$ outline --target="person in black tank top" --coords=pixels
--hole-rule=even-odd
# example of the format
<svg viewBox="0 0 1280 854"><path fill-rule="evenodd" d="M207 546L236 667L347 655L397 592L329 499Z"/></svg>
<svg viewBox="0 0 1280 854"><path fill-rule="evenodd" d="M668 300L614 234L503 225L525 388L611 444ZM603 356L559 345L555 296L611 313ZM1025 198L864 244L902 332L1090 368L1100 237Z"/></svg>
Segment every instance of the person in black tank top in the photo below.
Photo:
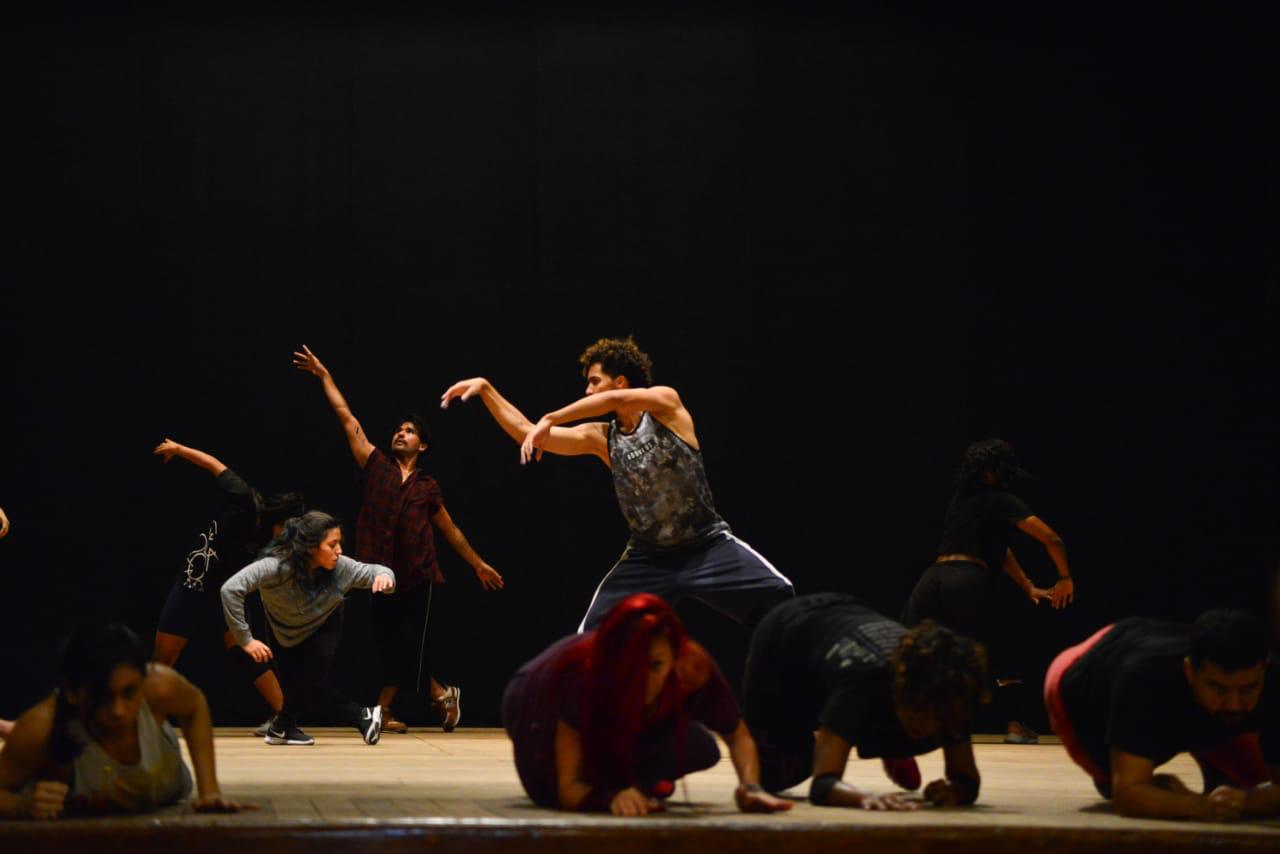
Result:
<svg viewBox="0 0 1280 854"><path fill-rule="evenodd" d="M1002 439L989 439L969 445L957 476L955 490L947 511L934 565L924 572L910 596L902 614L902 623L911 627L926 619L934 620L962 634L982 640L992 652L997 677L1022 670L1020 663L1007 661L1013 647L998 637L1001 620L993 588L993 572L998 568L1008 575L1035 605L1047 599L1055 609L1067 606L1075 594L1063 540L1012 492L1012 486L1022 473L1009 444ZM1057 569L1059 580L1050 590L1034 586L1008 545L1015 527L1043 543ZM1017 697L1012 699L1012 711L1005 740L1010 743L1036 743L1039 736L1022 722L1026 716L1024 702L1031 694L1021 689L1022 678L1004 680Z"/></svg>
<svg viewBox="0 0 1280 854"><path fill-rule="evenodd" d="M587 382L585 398L544 416L535 425L481 377L457 382L442 395L442 408L454 400L479 396L504 431L521 445L521 463L541 459L542 453L594 456L611 468L620 508L632 532L622 557L600 584L578 631L593 629L612 607L633 593L654 593L673 603L689 596L750 627L774 605L795 595L791 582L746 543L734 536L715 509L691 415L674 388L652 385L651 360L629 339L602 339L587 349L579 359ZM611 421L584 420L612 415ZM584 421L570 428L563 424Z"/></svg>

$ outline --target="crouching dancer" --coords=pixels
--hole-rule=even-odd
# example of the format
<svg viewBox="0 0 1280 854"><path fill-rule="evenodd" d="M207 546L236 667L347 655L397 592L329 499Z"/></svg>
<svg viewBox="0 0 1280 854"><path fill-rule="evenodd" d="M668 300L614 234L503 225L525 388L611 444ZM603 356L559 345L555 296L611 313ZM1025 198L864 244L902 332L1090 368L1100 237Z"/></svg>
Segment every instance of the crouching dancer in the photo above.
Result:
<svg viewBox="0 0 1280 854"><path fill-rule="evenodd" d="M341 637L345 593L356 587L369 588L374 594L393 591L396 577L386 566L360 563L341 554L341 528L334 517L314 510L286 522L282 534L268 546L267 556L241 569L222 586L221 595L227 625L241 648L256 661L274 660L284 689L284 705L269 726L264 742L274 745L312 745L315 740L297 727L300 716L323 705L358 729L367 744L377 744L381 731L381 706L363 708L338 693L328 682L328 674ZM276 650L252 636L244 611L245 596L254 589L259 591Z"/></svg>
<svg viewBox="0 0 1280 854"><path fill-rule="evenodd" d="M752 737L741 719L733 693L709 654L689 638L676 613L658 596L637 593L624 599L608 612L598 628L562 639L524 666L512 677L503 699L503 723L513 743L517 773L527 793L538 806L636 816L660 809L679 777L714 766L721 756L708 727L720 734L727 745L740 782L734 793L738 807L745 812L769 812L788 809L792 804L765 793L759 784L758 758Z"/></svg>
<svg viewBox="0 0 1280 854"><path fill-rule="evenodd" d="M813 777L808 796L815 805L856 807L879 810L911 810L919 805L897 793L874 795L841 781L852 748L856 747L860 758L882 758L891 777L905 788L918 788L921 779L913 757L943 748L946 778L929 783L922 794L934 805L969 805L978 798L980 780L968 732L976 707L986 699L986 655L982 645L928 620L909 630L847 595L829 593L804 596L775 607L762 621L752 637L744 682L744 716L758 744L764 788L777 793Z"/></svg>
<svg viewBox="0 0 1280 854"><path fill-rule="evenodd" d="M87 813L139 812L178 802L191 794L193 783L168 718L175 717L182 727L195 770L196 811L234 812L248 807L223 798L216 777L212 726L208 705L202 691L166 665L147 662L147 652L132 631L118 623L82 627L68 641L63 651L61 679L54 693L19 717L0 753L0 817L53 819L66 812Z"/></svg>
<svg viewBox="0 0 1280 854"><path fill-rule="evenodd" d="M1049 668L1045 684L1045 701L1051 723L1071 758L1092 778L1096 788L1123 816L1227 821L1280 814L1280 774L1280 698L1273 696L1279 686L1266 679L1269 640L1261 621L1244 611L1216 610L1204 613L1191 625L1135 617L1120 621L1061 653ZM1204 772L1204 793L1196 793L1174 775L1155 773L1156 768L1185 751L1191 751Z"/></svg>

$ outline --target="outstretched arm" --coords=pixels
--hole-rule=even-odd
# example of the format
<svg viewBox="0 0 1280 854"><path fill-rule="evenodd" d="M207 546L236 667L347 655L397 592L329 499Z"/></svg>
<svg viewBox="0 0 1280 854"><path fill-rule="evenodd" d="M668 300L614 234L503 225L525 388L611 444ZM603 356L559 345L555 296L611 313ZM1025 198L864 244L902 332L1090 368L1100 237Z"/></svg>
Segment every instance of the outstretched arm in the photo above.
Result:
<svg viewBox="0 0 1280 854"><path fill-rule="evenodd" d="M149 704L154 712L177 718L183 731L195 773L197 797L193 807L198 811L237 812L244 808L255 809L252 805L240 805L223 797L217 780L211 716L207 701L202 691L176 671L164 665L152 663L144 689Z"/></svg>
<svg viewBox="0 0 1280 854"><path fill-rule="evenodd" d="M303 345L302 352L294 352L293 364L300 370L308 372L320 378L326 398L339 420L347 437L351 451L358 465L363 468L374 449L358 420L354 416L347 402L327 369L307 346Z"/></svg>
<svg viewBox="0 0 1280 854"><path fill-rule="evenodd" d="M470 545L463 534L453 521L446 508L442 506L431 518L454 549L473 569L482 586L488 590L499 590L505 585L502 576L482 559Z"/></svg>
<svg viewBox="0 0 1280 854"><path fill-rule="evenodd" d="M1062 538L1038 517L1031 516L1017 522L1018 529L1031 536L1044 545L1057 569L1059 580L1050 591L1053 608L1060 609L1071 603L1074 597L1074 586L1064 544Z"/></svg>
<svg viewBox="0 0 1280 854"><path fill-rule="evenodd" d="M517 443L523 443L529 432L534 426L516 407L499 394L490 382L482 377L457 382L442 395L442 408L446 408L455 398L464 401L478 395L491 415L502 429ZM609 465L607 442L603 424L588 423L569 428L553 426L544 446L545 450L555 454L568 456L581 455L593 455Z"/></svg>
<svg viewBox="0 0 1280 854"><path fill-rule="evenodd" d="M740 720L734 731L722 737L728 749L740 782L735 791L735 801L742 812L772 812L790 810L792 802L774 796L764 791L760 784L760 773L758 753L754 740L744 721Z"/></svg>
<svg viewBox="0 0 1280 854"><path fill-rule="evenodd" d="M170 439L166 438L153 450L153 454L162 456L166 465L175 456L209 472L216 477L226 470L227 466L216 458L205 452L179 444Z"/></svg>
<svg viewBox="0 0 1280 854"><path fill-rule="evenodd" d="M1033 605L1037 605L1043 599L1052 599L1052 592L1035 586L1031 581L1017 560L1011 549L1007 549L1002 565L1003 570L1028 597Z"/></svg>

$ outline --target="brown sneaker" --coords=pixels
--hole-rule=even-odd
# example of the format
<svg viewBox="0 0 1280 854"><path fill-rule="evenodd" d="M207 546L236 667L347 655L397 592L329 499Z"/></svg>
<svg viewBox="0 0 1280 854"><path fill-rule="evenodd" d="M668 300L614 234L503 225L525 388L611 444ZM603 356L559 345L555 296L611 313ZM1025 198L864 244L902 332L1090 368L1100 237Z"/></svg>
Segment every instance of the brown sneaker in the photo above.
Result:
<svg viewBox="0 0 1280 854"><path fill-rule="evenodd" d="M442 724L444 732L452 732L460 720L460 689L456 686L448 686L441 697L432 700L432 704L442 718Z"/></svg>
<svg viewBox="0 0 1280 854"><path fill-rule="evenodd" d="M384 707L382 713L382 717L381 732L386 733L405 734L408 730L407 724L394 717L390 710Z"/></svg>

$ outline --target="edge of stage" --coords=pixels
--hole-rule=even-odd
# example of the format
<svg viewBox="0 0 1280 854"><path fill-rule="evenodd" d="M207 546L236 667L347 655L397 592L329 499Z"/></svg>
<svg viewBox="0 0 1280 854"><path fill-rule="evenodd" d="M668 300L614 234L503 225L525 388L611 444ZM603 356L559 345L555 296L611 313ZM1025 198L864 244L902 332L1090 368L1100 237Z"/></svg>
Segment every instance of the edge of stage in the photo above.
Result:
<svg viewBox="0 0 1280 854"><path fill-rule="evenodd" d="M730 795L736 779L728 759L678 788L665 814L636 820L538 810L524 797L512 764L509 743L501 730L462 729L447 735L436 729L413 730L408 736L384 735L379 746L365 746L353 730L314 728L315 747L268 747L244 729L218 729L216 739L220 783L228 798L260 804L260 810L231 815L196 814L186 804L139 816L0 823L0 847L7 851L74 852L116 850L140 854L175 851L289 854L301 850L366 853L373 843L379 852L472 851L479 845L500 845L511 851L703 854L708 850L820 854L857 848L862 852L989 851L998 846L1040 852L1198 850L1229 847L1233 851L1280 850L1280 821L1227 825L1118 818L1058 745L1012 746L981 740L974 747L985 782L979 804L973 808L895 813L816 808L800 799L788 814L776 816L743 815L735 809ZM877 761L854 761L845 776L854 784L883 792L891 789ZM1184 755L1165 768L1192 783L1200 780L1195 764ZM941 774L941 754L920 757L926 781Z"/></svg>

